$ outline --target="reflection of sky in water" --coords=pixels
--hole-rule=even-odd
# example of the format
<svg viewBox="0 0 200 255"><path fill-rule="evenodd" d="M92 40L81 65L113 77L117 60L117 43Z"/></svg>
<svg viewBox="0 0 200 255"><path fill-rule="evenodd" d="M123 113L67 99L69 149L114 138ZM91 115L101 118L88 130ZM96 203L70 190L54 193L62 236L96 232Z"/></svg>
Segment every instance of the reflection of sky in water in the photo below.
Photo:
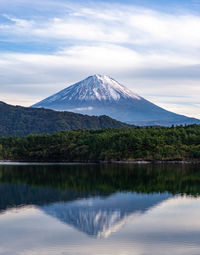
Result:
<svg viewBox="0 0 200 255"><path fill-rule="evenodd" d="M115 232L111 233L107 238L96 239L89 236L72 225L67 224L56 217L49 216L50 213L46 214L47 207L26 207L15 210L9 210L0 215L0 254L13 255L23 254L34 255L39 254L43 255L62 254L73 255L77 254L86 255L152 255L166 255L170 254L177 255L195 255L199 254L200 248L200 223L199 219L200 205L200 198L184 197L177 196L173 198L167 198L152 202L152 207L149 203L147 210L140 210L137 207L137 213L129 214L127 220L124 225ZM124 212L130 212L131 207L127 210L125 197L134 200L137 196L136 194L121 194L121 201L119 192L116 196L117 204L114 203L115 197L110 197L104 204L104 209L110 211L111 207L116 208ZM103 204L100 198L96 203L94 198L91 204L93 204L93 208L97 208ZM84 208L84 199L76 204L68 203L70 207L71 205ZM138 199L143 199L141 195L138 195ZM151 195L143 195L151 199ZM161 198L164 194L156 195ZM109 199L113 201L109 203Z"/></svg>

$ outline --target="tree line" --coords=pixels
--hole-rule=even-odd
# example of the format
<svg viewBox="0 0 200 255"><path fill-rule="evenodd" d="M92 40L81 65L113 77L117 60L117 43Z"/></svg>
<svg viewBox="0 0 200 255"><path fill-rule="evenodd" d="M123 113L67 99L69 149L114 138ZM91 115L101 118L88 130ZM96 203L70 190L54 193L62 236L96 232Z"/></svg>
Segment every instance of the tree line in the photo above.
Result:
<svg viewBox="0 0 200 255"><path fill-rule="evenodd" d="M86 162L90 161L135 160L147 160L151 161L158 160L200 160L200 125L191 125L189 126L182 126L166 128L167 127L140 127L129 129L116 129L108 128L100 130L81 130L60 132L49 135L30 135L26 137L12 137L0 138L0 159L5 160L41 161L77 161Z"/></svg>

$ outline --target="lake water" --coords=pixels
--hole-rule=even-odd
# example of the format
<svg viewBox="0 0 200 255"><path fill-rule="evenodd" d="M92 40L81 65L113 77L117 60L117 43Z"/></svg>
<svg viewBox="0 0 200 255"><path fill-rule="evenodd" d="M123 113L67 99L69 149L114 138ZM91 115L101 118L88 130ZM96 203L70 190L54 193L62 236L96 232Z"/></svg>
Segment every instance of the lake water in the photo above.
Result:
<svg viewBox="0 0 200 255"><path fill-rule="evenodd" d="M14 164L8 165L0 165L0 254L7 255L109 255L200 255L200 165L181 165L176 164L166 165L158 165L104 164L100 165L96 164Z"/></svg>

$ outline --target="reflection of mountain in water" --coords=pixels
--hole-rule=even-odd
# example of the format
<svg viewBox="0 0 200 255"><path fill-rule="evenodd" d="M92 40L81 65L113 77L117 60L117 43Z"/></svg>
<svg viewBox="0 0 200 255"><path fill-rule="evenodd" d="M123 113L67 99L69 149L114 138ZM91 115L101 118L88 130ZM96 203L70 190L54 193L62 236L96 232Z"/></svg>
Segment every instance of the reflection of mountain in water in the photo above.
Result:
<svg viewBox="0 0 200 255"><path fill-rule="evenodd" d="M60 202L41 207L42 210L49 215L57 218L61 221L70 225L91 236L98 237L104 237L108 236L112 232L114 232L128 220L130 216L131 216L143 213L164 200L172 196L168 193L158 194L148 194L126 193L117 193L104 199L100 197L79 200L71 202Z"/></svg>

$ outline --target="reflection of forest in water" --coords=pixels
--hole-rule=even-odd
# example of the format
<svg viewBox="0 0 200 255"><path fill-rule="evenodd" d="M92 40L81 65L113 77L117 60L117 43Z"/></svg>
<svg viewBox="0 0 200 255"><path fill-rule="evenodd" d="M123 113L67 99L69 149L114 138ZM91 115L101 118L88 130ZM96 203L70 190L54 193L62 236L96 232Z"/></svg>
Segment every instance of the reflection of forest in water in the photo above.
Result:
<svg viewBox="0 0 200 255"><path fill-rule="evenodd" d="M198 165L167 164L147 164L143 165L121 164L52 164L43 165L18 164L14 165L0 165L0 211L4 212L11 208L19 207L19 212L22 206L32 205L47 215L51 216L63 223L69 225L86 234L93 237L107 237L125 224L145 214L161 204L172 199L175 194L197 197L200 190L200 175Z"/></svg>
<svg viewBox="0 0 200 255"><path fill-rule="evenodd" d="M84 198L98 196L107 196L118 191L125 192L150 193L162 193L167 192L173 194L186 194L196 196L200 193L200 176L199 165L167 164L152 164L142 165L120 164L74 164L70 165L66 164L50 165L25 165L0 165L0 210L19 205L33 204L40 205L61 201L71 201L80 198Z"/></svg>

